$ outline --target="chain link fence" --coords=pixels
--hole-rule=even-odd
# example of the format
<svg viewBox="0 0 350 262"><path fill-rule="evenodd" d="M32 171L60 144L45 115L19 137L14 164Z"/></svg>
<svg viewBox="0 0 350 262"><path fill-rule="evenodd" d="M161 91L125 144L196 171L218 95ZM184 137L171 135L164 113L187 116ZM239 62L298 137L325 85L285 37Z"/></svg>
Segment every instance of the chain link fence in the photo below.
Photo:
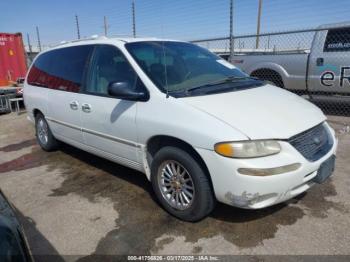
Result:
<svg viewBox="0 0 350 262"><path fill-rule="evenodd" d="M251 76L264 80L269 83L300 95L317 105L327 114L346 116L350 116L350 24L343 23L330 26L323 26L316 29L290 31L273 33L244 35L240 36L196 40L192 42L208 49L234 64Z"/></svg>

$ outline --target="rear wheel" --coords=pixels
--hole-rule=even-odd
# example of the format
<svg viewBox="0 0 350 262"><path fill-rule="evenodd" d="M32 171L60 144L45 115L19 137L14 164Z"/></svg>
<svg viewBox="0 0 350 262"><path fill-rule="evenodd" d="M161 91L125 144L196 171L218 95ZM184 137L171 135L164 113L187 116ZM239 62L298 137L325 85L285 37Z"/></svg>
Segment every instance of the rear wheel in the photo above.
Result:
<svg viewBox="0 0 350 262"><path fill-rule="evenodd" d="M37 141L41 148L46 151L52 151L58 148L58 142L53 135L44 116L40 113L39 112L36 116L35 120L36 134Z"/></svg>
<svg viewBox="0 0 350 262"><path fill-rule="evenodd" d="M154 157L152 164L152 185L159 201L166 211L179 218L186 221L196 221L202 219L210 213L214 207L215 203L215 199L208 179L201 166L190 154L183 150L175 147L168 146L159 150Z"/></svg>

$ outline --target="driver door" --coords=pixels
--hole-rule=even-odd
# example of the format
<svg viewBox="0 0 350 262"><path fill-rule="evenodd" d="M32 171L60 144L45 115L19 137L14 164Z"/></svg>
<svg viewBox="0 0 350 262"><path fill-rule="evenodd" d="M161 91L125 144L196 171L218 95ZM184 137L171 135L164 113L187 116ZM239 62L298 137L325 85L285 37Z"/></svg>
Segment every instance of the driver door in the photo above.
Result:
<svg viewBox="0 0 350 262"><path fill-rule="evenodd" d="M108 95L108 85L112 82L128 82L132 85L136 85L138 77L122 53L117 47L110 45L96 45L86 77L87 81L84 92L81 96L81 114L83 137L86 145L108 158L140 170L140 165L137 155L137 139L135 119L137 102L118 99Z"/></svg>

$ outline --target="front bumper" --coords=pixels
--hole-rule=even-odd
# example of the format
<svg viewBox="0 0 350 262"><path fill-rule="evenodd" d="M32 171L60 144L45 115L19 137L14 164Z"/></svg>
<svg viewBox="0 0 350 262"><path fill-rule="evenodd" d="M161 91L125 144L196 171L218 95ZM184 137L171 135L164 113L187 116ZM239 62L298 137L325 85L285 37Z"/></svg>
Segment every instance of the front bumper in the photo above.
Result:
<svg viewBox="0 0 350 262"><path fill-rule="evenodd" d="M315 162L311 162L307 160L291 145L287 142L280 141L282 151L278 154L265 157L248 159L236 159L224 157L219 155L213 151L204 149L197 149L197 152L201 155L209 170L217 200L230 205L250 209L257 209L267 207L278 203L283 202L296 196L307 190L315 184L312 180L317 174L317 171L322 163L336 153L337 143L335 136L334 131L330 128L334 143L329 152ZM271 168L289 165L300 162L301 166L297 170L281 174L261 177L257 176L242 175L237 170L240 168Z"/></svg>

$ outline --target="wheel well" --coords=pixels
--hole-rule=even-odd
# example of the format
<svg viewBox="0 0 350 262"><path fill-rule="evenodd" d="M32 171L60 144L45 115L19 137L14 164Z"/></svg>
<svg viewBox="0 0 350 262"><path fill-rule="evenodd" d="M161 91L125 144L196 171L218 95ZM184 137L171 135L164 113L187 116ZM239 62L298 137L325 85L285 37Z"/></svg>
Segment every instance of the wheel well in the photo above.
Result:
<svg viewBox="0 0 350 262"><path fill-rule="evenodd" d="M278 86L282 88L284 88L284 85L283 80L280 74L274 70L266 68L260 68L262 69L258 69L252 72L251 75L252 77L256 77L263 80L267 80L272 82Z"/></svg>
<svg viewBox="0 0 350 262"><path fill-rule="evenodd" d="M42 114L42 112L38 109L34 109L33 112L34 120L39 113Z"/></svg>
<svg viewBox="0 0 350 262"><path fill-rule="evenodd" d="M215 193L210 174L208 169L204 161L197 151L188 143L180 139L174 137L161 135L153 137L148 141L147 146L147 160L150 167L152 165L151 164L156 153L162 148L166 146L171 146L179 148L185 151L191 155L200 165L208 178L213 193L215 198Z"/></svg>

